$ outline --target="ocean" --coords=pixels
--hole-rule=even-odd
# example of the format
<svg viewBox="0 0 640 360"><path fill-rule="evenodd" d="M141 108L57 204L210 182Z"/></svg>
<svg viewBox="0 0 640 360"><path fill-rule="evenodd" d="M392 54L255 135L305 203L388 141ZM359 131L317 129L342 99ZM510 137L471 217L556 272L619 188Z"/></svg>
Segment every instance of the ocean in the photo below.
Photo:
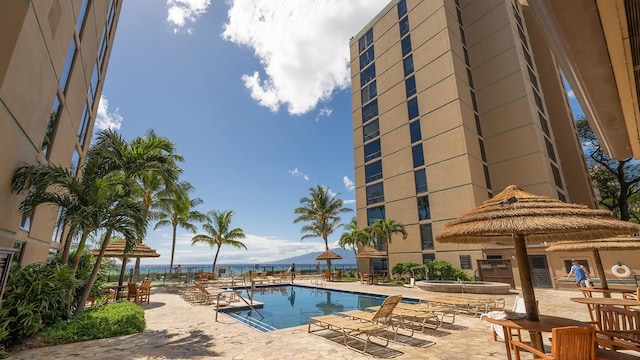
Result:
<svg viewBox="0 0 640 360"><path fill-rule="evenodd" d="M247 276L250 272L257 271L267 271L273 273L277 273L285 271L289 268L290 264L216 264L216 272L220 277L243 276ZM296 271L303 273L320 273L327 270L327 266L326 261L322 261L312 264L296 264ZM169 264L159 265L148 265L140 264L140 275L159 274L169 274ZM212 264L174 264L174 268L179 265L181 266L181 273L211 272ZM345 273L350 270L356 270L356 263L350 264L340 264L332 264L332 270L341 270ZM133 273L135 263L128 263L126 269L127 276ZM109 275L118 275L120 272L119 268L116 272L112 271Z"/></svg>

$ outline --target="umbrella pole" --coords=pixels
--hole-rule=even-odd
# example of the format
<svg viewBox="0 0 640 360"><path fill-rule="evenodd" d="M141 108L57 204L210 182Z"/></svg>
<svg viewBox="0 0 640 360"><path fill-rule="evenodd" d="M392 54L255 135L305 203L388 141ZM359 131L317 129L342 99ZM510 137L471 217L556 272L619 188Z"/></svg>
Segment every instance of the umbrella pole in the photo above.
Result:
<svg viewBox="0 0 640 360"><path fill-rule="evenodd" d="M606 277L599 252L599 250L594 248L595 249L592 249L593 254L595 263L600 279L601 288L604 289L608 289L608 285ZM603 293L604 297L611 297L610 293L609 292L605 292Z"/></svg>
<svg viewBox="0 0 640 360"><path fill-rule="evenodd" d="M514 244L515 253L518 264L522 292L525 303L527 318L528 320L539 321L539 317L532 280L524 235L517 235Z"/></svg>

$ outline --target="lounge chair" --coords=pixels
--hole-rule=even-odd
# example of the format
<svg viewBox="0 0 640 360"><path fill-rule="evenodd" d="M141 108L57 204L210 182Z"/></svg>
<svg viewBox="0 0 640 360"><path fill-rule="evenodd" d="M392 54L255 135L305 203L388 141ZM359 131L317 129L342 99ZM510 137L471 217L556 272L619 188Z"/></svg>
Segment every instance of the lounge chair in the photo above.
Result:
<svg viewBox="0 0 640 360"><path fill-rule="evenodd" d="M408 322L417 323L421 328L422 333L427 326L435 330L442 324L443 316L439 316L428 306L413 304L409 304L400 302L393 310L393 314L399 321L403 328L407 329ZM359 313L359 310L350 311L344 313L351 316L360 317L368 312L377 311L380 306L373 306L366 309L367 311L363 313ZM411 334L408 336L413 336L413 328L411 328Z"/></svg>
<svg viewBox="0 0 640 360"><path fill-rule="evenodd" d="M392 319L392 312L401 299L402 295L388 296L377 311L371 314L370 319L357 319L352 317L336 315L328 315L313 317L309 318L308 331L310 333L322 330L327 330L338 331L342 333L344 345L359 352L366 353L367 349L367 345L371 342L384 347L388 346L390 339L380 335L388 331L389 327L393 328ZM353 339L364 342L364 346L362 350L353 346L349 343L349 339ZM372 341L372 336L383 340L384 344ZM311 331L311 325L319 326L320 330ZM394 340L397 336L397 328L394 328Z"/></svg>
<svg viewBox="0 0 640 360"><path fill-rule="evenodd" d="M266 276L266 278L268 281L268 282L272 284L280 283L283 281L279 278L277 278L273 276Z"/></svg>

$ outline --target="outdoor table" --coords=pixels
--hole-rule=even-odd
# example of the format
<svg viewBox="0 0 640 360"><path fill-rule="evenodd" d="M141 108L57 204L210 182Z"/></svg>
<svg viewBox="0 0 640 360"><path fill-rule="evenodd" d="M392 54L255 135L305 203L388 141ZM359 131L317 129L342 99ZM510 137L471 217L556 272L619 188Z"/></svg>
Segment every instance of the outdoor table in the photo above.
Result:
<svg viewBox="0 0 640 360"><path fill-rule="evenodd" d="M107 285L103 287L105 288L104 289L110 290L114 290L113 300L116 301L120 298L120 294L122 291L123 290L129 286L125 285Z"/></svg>
<svg viewBox="0 0 640 360"><path fill-rule="evenodd" d="M595 313L597 317L596 321L597 321L598 326L601 326L601 317L600 308L603 306L621 306L627 309L632 306L640 306L640 301L628 299L614 298L603 298L583 297L581 298L570 298L570 300L577 303L586 304L590 312L593 307L595 307Z"/></svg>
<svg viewBox="0 0 640 360"><path fill-rule="evenodd" d="M636 291L635 289L613 288L604 289L600 288L588 287L581 287L579 288L583 293L583 294L587 296L591 296L592 294L590 293L602 293L603 295L615 293L625 294L626 293L635 293Z"/></svg>
<svg viewBox="0 0 640 360"><path fill-rule="evenodd" d="M522 331L527 331L531 334L532 346L544 352L544 347L541 334L544 332L552 332L552 328L571 326L588 327L592 326L589 323L568 318L545 315L539 315L539 321L535 321L526 319L511 319L503 320L493 319L486 316L481 317L483 320L503 327L503 331L505 335L505 345L508 360L512 360L511 353L511 329L516 329Z"/></svg>

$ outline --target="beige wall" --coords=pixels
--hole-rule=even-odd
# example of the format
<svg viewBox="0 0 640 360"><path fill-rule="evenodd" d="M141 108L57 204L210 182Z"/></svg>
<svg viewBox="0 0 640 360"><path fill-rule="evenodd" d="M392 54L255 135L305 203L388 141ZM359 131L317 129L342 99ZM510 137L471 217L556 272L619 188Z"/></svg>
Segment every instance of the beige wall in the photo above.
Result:
<svg viewBox="0 0 640 360"><path fill-rule="evenodd" d="M96 99L100 98L101 88L105 77L122 1L97 0L89 1L82 33L76 31L76 20L83 0L66 1L58 0L33 0L28 2L17 0L0 1L0 31L3 35L0 41L0 129L0 185L0 213L0 247L13 247L17 240L23 242L22 264L45 261L50 250L59 248L60 244L52 241L53 228L57 215L57 208L45 204L37 208L28 231L19 228L21 217L17 208L24 195L15 195L8 191L15 168L23 164L42 163L49 162L69 167L75 148L83 155L86 150L78 140L78 133L94 66L109 12L110 3L115 6L113 24L108 38L105 58L99 73L100 82L96 92ZM56 95L60 98L62 109L54 130L48 153L42 154L41 148L51 113ZM58 84L64 68L70 43L74 37L79 45L77 55L69 74L69 82L65 92ZM97 99L92 105L89 132L92 128L98 105Z"/></svg>

